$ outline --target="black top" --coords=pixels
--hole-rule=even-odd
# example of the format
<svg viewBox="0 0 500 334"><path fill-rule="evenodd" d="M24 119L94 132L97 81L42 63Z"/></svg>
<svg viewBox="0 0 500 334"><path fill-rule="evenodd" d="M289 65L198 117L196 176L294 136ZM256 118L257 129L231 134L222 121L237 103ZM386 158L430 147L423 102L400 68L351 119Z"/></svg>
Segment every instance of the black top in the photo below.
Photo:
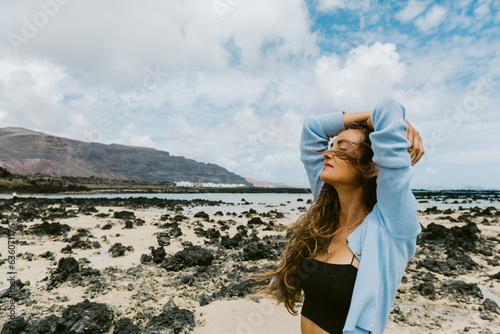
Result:
<svg viewBox="0 0 500 334"><path fill-rule="evenodd" d="M296 285L304 291L305 297L301 312L301 314L313 322L326 331L333 334L341 334L346 320L350 304L357 272L357 268L352 265L354 258L354 254L351 264L332 264L324 262L311 258L304 259L296 272Z"/></svg>

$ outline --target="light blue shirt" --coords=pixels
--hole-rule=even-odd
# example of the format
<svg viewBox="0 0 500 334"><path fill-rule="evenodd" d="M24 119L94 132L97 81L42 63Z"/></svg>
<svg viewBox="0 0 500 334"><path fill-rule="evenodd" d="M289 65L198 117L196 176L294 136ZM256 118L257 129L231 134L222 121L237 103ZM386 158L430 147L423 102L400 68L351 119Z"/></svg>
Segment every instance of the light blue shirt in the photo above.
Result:
<svg viewBox="0 0 500 334"><path fill-rule="evenodd" d="M418 221L416 200L410 188L410 181L413 171L410 156L407 150L410 144L406 137L405 108L394 99L385 97L373 111L371 117L374 129L370 136L374 153L373 161L377 163L379 172L377 178L377 203L361 224L347 238L348 246L360 261L351 303L343 332L349 334L383 333L393 304L398 286L405 271L408 262L415 254L417 236L421 233L421 226ZM343 114L338 113L308 117L304 121L301 143L301 160L304 164L314 197L319 194L324 183L319 177L324 165L324 157L319 153L328 149L329 139L344 131Z"/></svg>

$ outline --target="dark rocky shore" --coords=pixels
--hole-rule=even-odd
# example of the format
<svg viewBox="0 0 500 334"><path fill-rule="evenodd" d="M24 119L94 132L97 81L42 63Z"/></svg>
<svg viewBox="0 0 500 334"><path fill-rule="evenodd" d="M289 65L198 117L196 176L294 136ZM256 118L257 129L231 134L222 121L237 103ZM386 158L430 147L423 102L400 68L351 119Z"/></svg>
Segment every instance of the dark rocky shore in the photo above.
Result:
<svg viewBox="0 0 500 334"><path fill-rule="evenodd" d="M141 281L148 269L164 271L164 284L179 290L186 289L186 297L191 299L199 305L205 305L216 300L246 296L253 285L252 281L242 282L246 274L257 270L256 261L263 259L273 261L277 260L285 245L285 235L257 237L257 229L280 230L272 221L275 211L258 214L237 214L229 213L224 218L221 212L212 218L202 211L191 217L182 214L186 208L196 206L231 206L219 201L197 200L190 201L135 198L125 199L21 199L14 206L8 201L0 202L2 212L0 232L3 238L9 236L9 224L13 225L18 243L17 261L33 261L41 257L53 261L36 292L32 291L29 282L15 281L15 299L17 306L33 310L8 322L3 321L2 333L185 333L197 325L192 310L178 307L172 299L164 304L161 311L140 307L146 300L155 300L155 295L150 286L144 287L129 282L127 289L135 293L131 296L137 306L137 312L131 317L124 316L105 303L88 301L100 295L112 295L118 281ZM146 224L155 224L159 232L154 237L159 244L140 256L140 264L127 269L108 267L101 270L90 268L88 259L72 257L73 250L82 249L99 249L104 246L92 235L91 229L76 229L65 223L66 219L76 218L85 215L109 222L101 225L101 229L139 229ZM55 304L44 310L40 310L35 294L50 293L58 290L61 286L84 287L85 301L64 307ZM39 248L39 254L22 252L23 245L34 244L33 237L42 240L60 240L68 244L58 253L43 250L43 244ZM183 249L169 254L168 246L183 235L182 229L191 228L197 236L204 241L203 247L188 241L181 241ZM167 213L159 214L157 220L147 222L135 216L134 210L158 207ZM109 248L109 255L119 257L134 250L134 246L115 243ZM112 212L100 212L96 207L122 208ZM11 296L7 291L0 298L6 301ZM233 235L226 233L229 228L235 228L237 232ZM233 218L246 221L248 224L237 224ZM4 269L8 263L3 257L0 261ZM60 296L61 301L67 301L72 296ZM212 284L216 277L222 283ZM204 223L213 227L205 228Z"/></svg>
<svg viewBox="0 0 500 334"><path fill-rule="evenodd" d="M197 315L199 308L217 301L248 298L259 300L250 290L256 285L250 280L245 280L250 274L272 268L277 264L287 242L286 233L281 222L284 216L282 208L261 212L252 209L238 212L237 203L203 200L192 201L137 198L121 199L36 199L22 198L14 205L8 200L0 201L0 235L6 239L15 232L16 246L16 263L30 273L31 265L39 264L43 276L34 280L23 279L22 270L9 289L0 292L0 299L4 306L14 300L17 315L11 322L6 315L0 320L1 333L187 333L205 324ZM495 200L491 207L481 208L472 206L441 210L434 207L419 212L419 219L425 227L418 241L417 252L402 280L386 332L395 333L399 331L445 333L455 323L460 323L459 333L497 333L500 326L500 310L497 303L500 283L500 208ZM96 268L85 254L98 254L104 250L117 264ZM126 235L146 233L150 241L149 246L130 242ZM201 211L187 213L192 207L216 206L221 208L213 216ZM5 274L10 269L6 249L0 250L0 267ZM420 201L433 200L430 196L421 196Z"/></svg>

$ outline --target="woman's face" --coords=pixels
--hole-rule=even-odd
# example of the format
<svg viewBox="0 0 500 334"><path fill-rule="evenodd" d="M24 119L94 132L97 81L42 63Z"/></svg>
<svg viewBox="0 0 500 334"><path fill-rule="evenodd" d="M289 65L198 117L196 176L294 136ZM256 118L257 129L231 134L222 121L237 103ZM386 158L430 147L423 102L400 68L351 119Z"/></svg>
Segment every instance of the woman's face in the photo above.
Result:
<svg viewBox="0 0 500 334"><path fill-rule="evenodd" d="M319 178L326 183L333 186L350 184L355 186L359 186L360 177L360 173L351 165L346 161L334 155L332 151L337 151L349 154L355 156L359 155L358 148L363 138L362 132L354 129L349 129L340 133L334 140L329 150L323 153L325 160L324 168Z"/></svg>

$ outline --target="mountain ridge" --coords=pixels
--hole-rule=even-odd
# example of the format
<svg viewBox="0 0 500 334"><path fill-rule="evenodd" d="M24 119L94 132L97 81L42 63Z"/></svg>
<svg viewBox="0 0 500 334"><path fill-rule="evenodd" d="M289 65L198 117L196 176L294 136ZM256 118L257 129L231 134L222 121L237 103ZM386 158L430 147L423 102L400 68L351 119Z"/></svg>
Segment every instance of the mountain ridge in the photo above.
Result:
<svg viewBox="0 0 500 334"><path fill-rule="evenodd" d="M172 156L169 152L145 147L116 144L104 144L93 142L85 142L52 135L19 127L0 128L0 165L12 173L21 174L43 174L53 176L71 176L88 177L93 176L110 179L178 182L182 181L199 182L206 182L253 185L242 177L231 172L216 164L199 162L179 156Z"/></svg>

